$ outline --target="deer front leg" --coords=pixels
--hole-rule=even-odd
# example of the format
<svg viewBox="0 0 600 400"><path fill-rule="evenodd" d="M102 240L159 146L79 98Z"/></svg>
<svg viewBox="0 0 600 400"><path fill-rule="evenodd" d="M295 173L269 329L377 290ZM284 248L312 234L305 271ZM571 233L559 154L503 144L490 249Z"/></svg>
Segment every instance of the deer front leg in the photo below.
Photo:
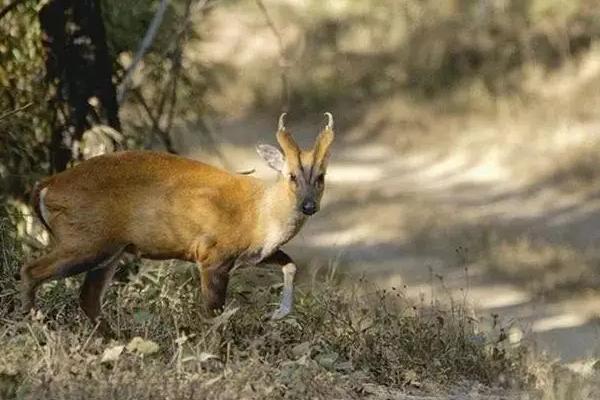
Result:
<svg viewBox="0 0 600 400"><path fill-rule="evenodd" d="M283 287L280 304L276 311L273 314L271 318L275 320L281 319L290 313L293 308L294 297L293 293L294 289L294 279L296 271L296 266L293 261L285 252L278 250L270 256L264 259L261 263L272 264L278 265L282 267L283 277Z"/></svg>
<svg viewBox="0 0 600 400"><path fill-rule="evenodd" d="M212 315L222 312L225 304L227 288L229 279L229 265L225 264L219 264L219 265L207 267L206 268L200 267L201 276L202 292L206 305L207 311Z"/></svg>

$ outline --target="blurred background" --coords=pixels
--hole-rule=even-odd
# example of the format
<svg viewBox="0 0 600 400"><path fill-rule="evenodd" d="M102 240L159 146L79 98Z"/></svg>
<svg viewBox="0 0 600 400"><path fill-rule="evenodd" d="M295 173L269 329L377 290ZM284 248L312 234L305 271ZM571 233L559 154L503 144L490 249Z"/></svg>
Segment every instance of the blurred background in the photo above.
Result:
<svg viewBox="0 0 600 400"><path fill-rule="evenodd" d="M119 149L152 148L208 161L233 171L256 169L256 175L275 178L253 152L257 142L273 143L277 118L282 111L289 112L288 125L298 141L308 147L324 123L323 111L331 111L335 117L336 135L322 209L287 247L301 264L301 279L308 280L326 272L350 281L362 276L385 287L404 287L406 295L427 302L459 302L469 304L477 320L505 329L511 341L526 340L580 369L588 359L600 356L600 69L600 7L596 0L245 0L70 0L1 0L0 11L0 218L19 232L25 252L36 251L44 240L26 204L35 181L94 155Z"/></svg>

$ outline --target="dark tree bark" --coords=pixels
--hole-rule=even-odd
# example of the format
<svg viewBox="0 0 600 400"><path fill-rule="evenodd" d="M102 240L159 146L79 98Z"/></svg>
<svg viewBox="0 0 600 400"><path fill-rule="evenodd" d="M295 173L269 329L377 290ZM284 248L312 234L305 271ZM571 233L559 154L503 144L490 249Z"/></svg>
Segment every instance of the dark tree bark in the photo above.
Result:
<svg viewBox="0 0 600 400"><path fill-rule="evenodd" d="M81 140L83 133L92 126L92 121L97 120L96 111L90 104L89 99L97 97L100 120L117 131L121 131L115 87L112 80L112 61L108 51L105 29L102 18L99 0L51 0L40 9L39 18L43 34L42 39L46 55L46 79L54 90L50 100L56 113L51 143L51 167L54 172L64 170L72 159L80 156L73 153L74 145Z"/></svg>

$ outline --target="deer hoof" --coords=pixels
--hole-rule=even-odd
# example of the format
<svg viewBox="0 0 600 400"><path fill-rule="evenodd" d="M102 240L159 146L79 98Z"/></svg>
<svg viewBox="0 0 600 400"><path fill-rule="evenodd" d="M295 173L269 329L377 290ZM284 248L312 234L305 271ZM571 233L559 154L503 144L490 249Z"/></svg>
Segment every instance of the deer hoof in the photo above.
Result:
<svg viewBox="0 0 600 400"><path fill-rule="evenodd" d="M279 320L290 314L291 310L291 308L287 307L281 307L281 306L272 314L271 319L272 320Z"/></svg>

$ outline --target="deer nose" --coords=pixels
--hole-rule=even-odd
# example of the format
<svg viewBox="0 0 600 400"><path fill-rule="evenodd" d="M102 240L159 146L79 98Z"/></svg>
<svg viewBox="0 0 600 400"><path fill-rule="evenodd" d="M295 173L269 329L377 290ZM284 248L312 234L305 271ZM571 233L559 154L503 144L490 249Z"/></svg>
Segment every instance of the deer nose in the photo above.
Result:
<svg viewBox="0 0 600 400"><path fill-rule="evenodd" d="M317 210L316 202L312 200L305 200L302 204L302 212L306 215L313 215Z"/></svg>

